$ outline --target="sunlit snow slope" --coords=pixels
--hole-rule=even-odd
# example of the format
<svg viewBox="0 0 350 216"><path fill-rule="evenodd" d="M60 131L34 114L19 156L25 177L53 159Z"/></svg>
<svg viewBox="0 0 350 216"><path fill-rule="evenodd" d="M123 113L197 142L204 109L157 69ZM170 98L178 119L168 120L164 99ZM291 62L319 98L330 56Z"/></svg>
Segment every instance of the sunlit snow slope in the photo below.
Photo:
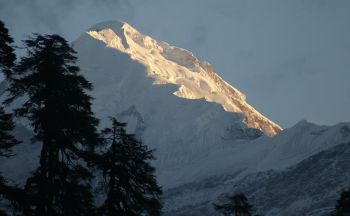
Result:
<svg viewBox="0 0 350 216"><path fill-rule="evenodd" d="M79 65L83 74L93 84L94 88L91 94L94 99L93 110L101 121L101 127L107 126L109 116L115 116L119 119L128 123L128 130L135 133L146 145L155 150L157 175L160 182L164 187L169 187L229 171L237 165L220 159L230 146L248 141L262 136L262 131L271 137L281 130L278 126L260 114L244 101L244 95L221 79L214 71L208 63L200 62L188 51L171 46L164 42L159 42L141 34L127 24L113 21L97 24L91 28L73 43L73 47L78 52ZM226 159L232 157L225 154Z"/></svg>
<svg viewBox="0 0 350 216"><path fill-rule="evenodd" d="M154 84L174 84L178 86L174 92L176 96L188 99L198 99L203 98L207 101L217 103L222 105L227 112L234 112L243 113L245 117L244 121L248 127L259 129L269 136L273 136L277 133L281 131L280 127L262 115L245 101L245 95L220 78L209 63L200 61L190 52L184 49L172 46L165 42L156 40L139 32L127 23L111 21L98 24L91 28L87 33L90 36L103 42L106 46L129 55L131 59L135 60L145 66L147 75L154 78Z"/></svg>

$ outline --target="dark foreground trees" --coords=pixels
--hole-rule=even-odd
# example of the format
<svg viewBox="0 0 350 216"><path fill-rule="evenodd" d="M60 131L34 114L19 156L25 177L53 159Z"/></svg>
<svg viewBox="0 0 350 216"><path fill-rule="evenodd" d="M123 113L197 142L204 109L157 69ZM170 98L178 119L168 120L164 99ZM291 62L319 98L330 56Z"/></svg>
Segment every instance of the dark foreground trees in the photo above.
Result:
<svg viewBox="0 0 350 216"><path fill-rule="evenodd" d="M20 143L13 134L13 132L15 125L13 121L12 114L6 113L3 106L0 104L0 158L2 159L13 156L12 147ZM6 76L10 74L11 70L15 63L16 58L12 44L13 40L10 36L7 29L2 21L0 19L0 71ZM13 185L9 185L6 179L0 174L0 215L7 215L10 211L14 212L16 208L18 208L20 197L22 195L20 189Z"/></svg>
<svg viewBox="0 0 350 216"><path fill-rule="evenodd" d="M11 147L12 147L20 142L13 136L12 132L15 126L12 118L12 114L5 113L4 108L1 103L0 108L0 156L5 156L7 157L11 155ZM14 65L16 58L15 53L14 55L14 50L11 45L12 45L13 40L8 33L8 29L7 29L4 24L0 19L0 70L4 75L8 75Z"/></svg>
<svg viewBox="0 0 350 216"><path fill-rule="evenodd" d="M130 216L137 215L160 215L161 205L160 201L161 189L157 184L154 173L154 169L149 162L154 159L152 152L132 135L125 132L125 124L119 123L116 119L112 119L112 127L104 130L101 137L96 128L98 123L91 110L91 98L86 92L92 89L92 85L80 73L80 69L75 65L77 60L75 51L70 47L66 40L57 35L37 35L24 41L28 53L15 65L11 45L12 40L7 33L7 29L0 23L0 61L0 68L5 74L8 84L6 95L5 105L13 104L17 108L13 111L17 117L26 118L31 125L34 133L33 141L41 146L41 150L38 165L27 180L23 188L8 185L4 178L0 176L0 215L10 214L15 215L37 216L122 215ZM12 134L13 124L12 115L8 114L0 106L0 156L12 156L11 147L19 143ZM101 197L106 197L102 205L94 190L92 180L100 179L97 173L102 173L106 188Z"/></svg>
<svg viewBox="0 0 350 216"><path fill-rule="evenodd" d="M219 212L224 215L229 216L257 216L257 214L254 214L253 206L249 203L247 198L246 197L243 193L238 193L227 197L227 202L220 204L214 204L214 208Z"/></svg>
<svg viewBox="0 0 350 216"><path fill-rule="evenodd" d="M334 216L350 216L350 187L344 189L341 194L340 197L337 202L335 212L331 215Z"/></svg>
<svg viewBox="0 0 350 216"><path fill-rule="evenodd" d="M126 124L118 122L115 118L111 118L112 126L103 130L104 144L108 147L102 156L99 165L103 172L105 183L105 188L107 192L107 197L104 203L99 209L100 215L126 215L130 216L147 215L160 215L161 204L160 201L161 189L158 185L154 173L155 169L150 165L150 161L154 159L152 152L132 135L126 133L125 128Z"/></svg>
<svg viewBox="0 0 350 216"><path fill-rule="evenodd" d="M16 59L16 55L14 54L14 50L12 46L11 45L13 42L13 40L9 34L8 29L6 28L4 23L0 20L0 71L2 71L6 75L10 73L10 69L14 66L14 63Z"/></svg>
<svg viewBox="0 0 350 216"><path fill-rule="evenodd" d="M3 107L1 105L0 108L0 156L3 157L9 157L13 155L11 148L17 144L21 143L16 139L14 135L12 134L15 127L15 125L12 118L12 114L6 113Z"/></svg>
<svg viewBox="0 0 350 216"><path fill-rule="evenodd" d="M62 37L55 35L37 36L24 41L27 48L27 56L23 57L12 73L10 85L8 89L9 97L6 101L7 105L20 97L28 99L15 112L16 116L25 117L30 121L35 133L35 139L41 142L42 146L40 157L39 167L27 181L25 188L25 192L27 203L23 210L26 215L89 215L93 205L93 199L89 182L92 175L81 160L81 155L86 151L92 149L99 139L96 130L97 120L93 116L91 109L91 99L85 92L92 88L91 84L79 73L79 69L75 64L76 60L75 52Z"/></svg>
<svg viewBox="0 0 350 216"><path fill-rule="evenodd" d="M15 145L21 143L14 137L12 133L15 126L11 114L5 113L4 109L0 105L0 159L1 159L13 156L13 152L11 148ZM23 191L14 185L10 185L6 179L0 174L0 215L6 215L10 212L14 212L20 208L19 205L23 202L21 202Z"/></svg>

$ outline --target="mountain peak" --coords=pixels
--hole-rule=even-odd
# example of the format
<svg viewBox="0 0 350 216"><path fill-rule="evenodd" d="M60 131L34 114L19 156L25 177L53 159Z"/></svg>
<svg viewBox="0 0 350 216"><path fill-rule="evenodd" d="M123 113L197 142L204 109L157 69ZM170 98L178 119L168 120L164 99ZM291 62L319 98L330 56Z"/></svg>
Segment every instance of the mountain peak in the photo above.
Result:
<svg viewBox="0 0 350 216"><path fill-rule="evenodd" d="M244 123L249 127L259 129L269 136L273 136L282 130L278 125L268 119L257 111L245 101L245 95L222 79L208 62L198 60L190 51L173 46L163 41L156 40L148 36L141 33L125 22L113 21L108 21L97 24L90 28L87 34L93 38L103 42L106 47L113 49L128 55L132 59L142 64L146 69L147 76L154 79L153 85L160 85L173 84L178 86L177 91L173 92L175 96L188 99L204 99L209 102L213 102L221 105L227 112L242 113L244 116Z"/></svg>
<svg viewBox="0 0 350 216"><path fill-rule="evenodd" d="M109 20L111 21L106 21L98 23L89 28L88 32L89 31L97 31L105 29L111 29L115 31L117 31L121 29L125 26L131 26L127 23L122 21L113 20Z"/></svg>

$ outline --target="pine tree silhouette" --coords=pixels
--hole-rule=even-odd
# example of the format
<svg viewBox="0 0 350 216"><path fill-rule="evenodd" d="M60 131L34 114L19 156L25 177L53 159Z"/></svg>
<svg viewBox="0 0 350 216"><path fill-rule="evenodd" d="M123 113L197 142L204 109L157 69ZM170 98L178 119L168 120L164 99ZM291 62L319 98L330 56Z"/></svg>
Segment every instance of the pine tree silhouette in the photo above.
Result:
<svg viewBox="0 0 350 216"><path fill-rule="evenodd" d="M5 75L9 75L10 74L10 70L14 65L14 63L16 59L16 55L14 54L14 50L12 46L13 40L3 22L0 19L0 69Z"/></svg>
<svg viewBox="0 0 350 216"><path fill-rule="evenodd" d="M98 141L98 136L96 129L98 122L91 110L91 97L84 92L92 89L92 85L79 73L80 69L76 65L75 51L70 47L65 39L57 35L34 35L34 38L30 38L24 41L27 48L27 56L23 57L15 68L7 90L10 96L4 101L8 104L20 97L27 98L22 107L15 110L16 116L25 117L30 121L35 133L35 139L42 142L39 166L26 183L25 190L27 205L24 210L25 215L72 215L76 216L83 215L89 215L92 211L93 198L89 181L92 175L81 160L85 152L91 150Z"/></svg>
<svg viewBox="0 0 350 216"><path fill-rule="evenodd" d="M20 143L22 143L13 136L12 132L15 126L12 118L12 114L5 113L4 109L0 105L0 157L9 157L13 156L13 152L11 151L11 147ZM0 175L0 203L4 202L9 204L5 204L5 208L2 210L0 207L0 215L8 215L4 212L10 212L8 211L16 212L20 211L23 200L22 201L23 191L15 185L9 185L7 181L4 177Z"/></svg>
<svg viewBox="0 0 350 216"><path fill-rule="evenodd" d="M253 208L246 197L243 193L240 193L227 197L228 201L226 203L220 204L214 204L214 207L216 210L224 215L231 216L252 216L253 214Z"/></svg>
<svg viewBox="0 0 350 216"><path fill-rule="evenodd" d="M16 55L14 54L14 50L11 45L13 42L13 40L8 33L8 29L7 29L4 24L0 19L0 69L5 75L9 74L11 69L14 65L16 59ZM5 114L4 107L0 105L0 156L10 156L10 148L15 145L19 143L19 142L11 133L15 126L13 122L11 114Z"/></svg>
<svg viewBox="0 0 350 216"><path fill-rule="evenodd" d="M15 127L13 120L12 114L6 113L3 106L0 105L0 157L9 157L14 155L11 148L21 142L17 140L13 134L13 131ZM8 29L7 29L4 24L0 19L0 71L4 73L5 77L9 75L16 59L16 55L14 54L14 50L11 45L13 40L8 33ZM7 215L10 211L14 213L21 208L19 206L21 202L22 191L15 186L9 185L7 181L4 177L0 175L0 203L6 202L4 210L0 209L0 215Z"/></svg>
<svg viewBox="0 0 350 216"><path fill-rule="evenodd" d="M102 132L107 150L101 157L99 165L102 170L106 185L107 197L104 203L100 209L100 215L122 215L133 216L144 215L155 216L160 215L161 205L160 201L161 189L157 184L154 173L155 169L150 164L150 160L154 160L153 152L139 141L135 139L134 135L127 134L125 130L126 124L118 122L115 118L112 118L112 127L104 129Z"/></svg>
<svg viewBox="0 0 350 216"><path fill-rule="evenodd" d="M12 133L12 132L15 127L15 125L12 119L12 114L6 113L5 113L4 109L1 105L0 108L0 156L4 157L8 157L12 156L11 147L12 147L17 144L22 143L16 139Z"/></svg>
<svg viewBox="0 0 350 216"><path fill-rule="evenodd" d="M11 155L10 148L17 144L21 143L11 134L15 126L12 118L12 114L8 114L4 112L4 107L0 105L0 156L7 156L7 157ZM16 59L16 55L14 54L14 50L11 45L13 40L8 33L8 29L7 29L4 24L0 19L0 69L5 75L9 74L13 66Z"/></svg>
<svg viewBox="0 0 350 216"><path fill-rule="evenodd" d="M337 202L335 211L333 215L334 216L350 216L350 187L345 189L344 189L341 194L339 199Z"/></svg>

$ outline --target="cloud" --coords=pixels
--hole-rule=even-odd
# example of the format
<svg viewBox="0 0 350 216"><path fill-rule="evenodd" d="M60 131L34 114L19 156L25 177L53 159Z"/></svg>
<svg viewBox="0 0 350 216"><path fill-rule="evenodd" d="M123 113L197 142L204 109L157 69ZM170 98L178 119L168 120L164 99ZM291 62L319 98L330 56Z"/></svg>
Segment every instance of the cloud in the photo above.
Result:
<svg viewBox="0 0 350 216"><path fill-rule="evenodd" d="M87 28L97 22L108 19L117 19L123 17L131 18L132 14L132 6L128 1L112 0L55 0L51 1L43 0L33 0L29 1L23 0L0 0L0 19L4 20L4 21L17 41L23 38L25 34L30 34L34 32L45 33L58 33L72 40Z"/></svg>

